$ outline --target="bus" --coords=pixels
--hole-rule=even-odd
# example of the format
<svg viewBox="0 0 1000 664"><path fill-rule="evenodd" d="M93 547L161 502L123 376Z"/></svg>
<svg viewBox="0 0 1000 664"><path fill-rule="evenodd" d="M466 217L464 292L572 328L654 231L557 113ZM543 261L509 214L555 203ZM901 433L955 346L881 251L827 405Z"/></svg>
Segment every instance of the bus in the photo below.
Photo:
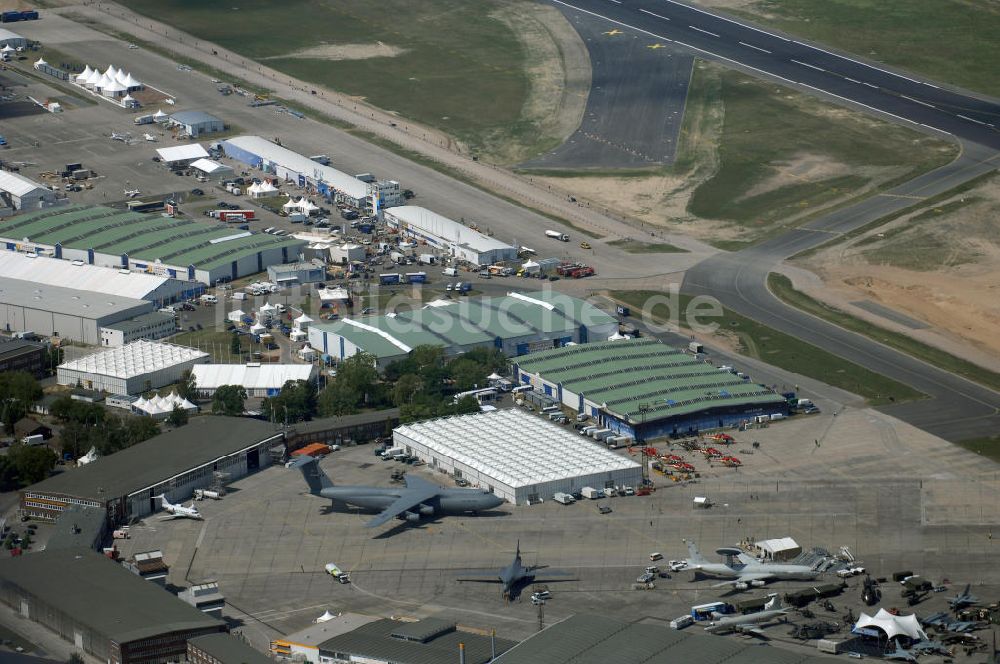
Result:
<svg viewBox="0 0 1000 664"><path fill-rule="evenodd" d="M456 394L452 402L456 404L462 399L468 396L472 396L476 398L480 406L489 403L495 402L498 398L498 391L494 388L486 388L482 389L472 390Z"/></svg>

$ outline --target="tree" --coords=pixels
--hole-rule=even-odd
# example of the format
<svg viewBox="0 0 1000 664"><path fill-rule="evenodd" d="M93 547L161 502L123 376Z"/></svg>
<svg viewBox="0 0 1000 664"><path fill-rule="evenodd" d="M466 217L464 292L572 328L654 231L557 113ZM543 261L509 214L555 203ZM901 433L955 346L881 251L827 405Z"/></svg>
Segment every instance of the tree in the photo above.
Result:
<svg viewBox="0 0 1000 664"><path fill-rule="evenodd" d="M197 396L197 387L195 377L190 369L183 372L177 386L177 393L181 398L194 401Z"/></svg>
<svg viewBox="0 0 1000 664"><path fill-rule="evenodd" d="M317 400L319 413L322 417L342 416L358 412L356 405L358 400L356 395L351 393L344 385L337 381L328 385L319 395Z"/></svg>
<svg viewBox="0 0 1000 664"><path fill-rule="evenodd" d="M66 662L66 664L85 664L85 661L81 655L75 652L71 653Z"/></svg>
<svg viewBox="0 0 1000 664"><path fill-rule="evenodd" d="M89 443L91 428L85 424L74 421L69 421L64 424L60 436L60 448L64 456L67 455L73 459L79 458L84 453L89 450Z"/></svg>
<svg viewBox="0 0 1000 664"><path fill-rule="evenodd" d="M262 412L266 418L276 422L281 421L295 422L309 420L317 411L317 392L315 386L311 381L287 381L283 386L278 396L265 399L262 405Z"/></svg>
<svg viewBox="0 0 1000 664"><path fill-rule="evenodd" d="M43 397L43 392L41 387L33 375L22 371L0 372L0 415L7 433L12 433L14 423L26 415L31 405Z"/></svg>
<svg viewBox="0 0 1000 664"><path fill-rule="evenodd" d="M246 390L240 385L222 385L216 389L212 402L213 413L218 415L237 416L241 415L244 411L244 403L247 398Z"/></svg>
<svg viewBox="0 0 1000 664"><path fill-rule="evenodd" d="M50 408L50 413L58 419L64 422L75 422L83 424L91 423L96 424L103 422L107 411L98 404L75 400L68 396L63 396L53 402Z"/></svg>
<svg viewBox="0 0 1000 664"><path fill-rule="evenodd" d="M231 354L238 358L242 356L242 347L241 343L240 336L236 334L231 335L230 350Z"/></svg>
<svg viewBox="0 0 1000 664"><path fill-rule="evenodd" d="M449 365L449 370L455 382L455 388L459 391L464 391L473 389L477 387L485 385L488 373L483 365L468 359L461 358L453 361Z"/></svg>
<svg viewBox="0 0 1000 664"><path fill-rule="evenodd" d="M47 477L49 472L53 469L57 460L56 454L46 446L30 446L18 443L9 450L9 456L17 472L18 479L25 484L32 484L38 482Z"/></svg>
<svg viewBox="0 0 1000 664"><path fill-rule="evenodd" d="M472 395L464 397L457 402L454 407L454 414L460 415L477 413L481 412L479 401Z"/></svg>
<svg viewBox="0 0 1000 664"><path fill-rule="evenodd" d="M187 410L175 405L172 411L165 420L172 427L177 428L186 424L189 418Z"/></svg>
<svg viewBox="0 0 1000 664"><path fill-rule="evenodd" d="M418 376L413 374L404 374L397 380L392 392L392 398L395 405L400 406L413 403L414 399L423 392L424 386L422 379Z"/></svg>

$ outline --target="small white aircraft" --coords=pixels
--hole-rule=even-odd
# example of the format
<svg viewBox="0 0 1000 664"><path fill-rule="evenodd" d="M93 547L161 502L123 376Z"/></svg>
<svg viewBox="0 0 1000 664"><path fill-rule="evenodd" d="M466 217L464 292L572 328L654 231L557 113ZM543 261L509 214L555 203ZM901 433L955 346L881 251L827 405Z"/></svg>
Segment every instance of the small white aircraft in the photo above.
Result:
<svg viewBox="0 0 1000 664"><path fill-rule="evenodd" d="M181 504L171 504L164 495L155 496L160 499L163 510L167 512L167 516L161 517L160 521L177 518L185 518L198 520L202 520L203 517L193 503L188 508Z"/></svg>
<svg viewBox="0 0 1000 664"><path fill-rule="evenodd" d="M130 142L131 138L128 134L120 134L112 131L110 138L113 140L120 141L124 143Z"/></svg>
<svg viewBox="0 0 1000 664"><path fill-rule="evenodd" d="M148 133L144 133L144 139L149 142L155 142L159 139L156 136Z"/></svg>
<svg viewBox="0 0 1000 664"><path fill-rule="evenodd" d="M127 198L134 198L138 197L142 192L138 189L124 189L124 193Z"/></svg>

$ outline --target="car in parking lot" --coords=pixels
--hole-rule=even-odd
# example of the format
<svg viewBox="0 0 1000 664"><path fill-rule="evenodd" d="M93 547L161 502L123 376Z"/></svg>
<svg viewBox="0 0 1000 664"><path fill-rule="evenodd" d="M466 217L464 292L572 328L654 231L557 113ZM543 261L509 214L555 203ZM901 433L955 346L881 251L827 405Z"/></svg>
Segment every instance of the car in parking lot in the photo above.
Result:
<svg viewBox="0 0 1000 664"><path fill-rule="evenodd" d="M683 560L668 560L668 566L671 570L675 572L680 571L686 569L688 565L687 561Z"/></svg>
<svg viewBox="0 0 1000 664"><path fill-rule="evenodd" d="M200 196L204 195L204 191L203 190L199 188L195 188L189 192L193 195Z"/></svg>
<svg viewBox="0 0 1000 664"><path fill-rule="evenodd" d="M534 603L536 601L544 601L551 598L552 596L551 592L547 590L539 591L533 593L531 597Z"/></svg>
<svg viewBox="0 0 1000 664"><path fill-rule="evenodd" d="M610 514L613 510L609 505L605 504L598 505L598 510L600 514Z"/></svg>
<svg viewBox="0 0 1000 664"><path fill-rule="evenodd" d="M636 578L636 582L641 584L652 582L656 577L653 573L644 572L643 574Z"/></svg>

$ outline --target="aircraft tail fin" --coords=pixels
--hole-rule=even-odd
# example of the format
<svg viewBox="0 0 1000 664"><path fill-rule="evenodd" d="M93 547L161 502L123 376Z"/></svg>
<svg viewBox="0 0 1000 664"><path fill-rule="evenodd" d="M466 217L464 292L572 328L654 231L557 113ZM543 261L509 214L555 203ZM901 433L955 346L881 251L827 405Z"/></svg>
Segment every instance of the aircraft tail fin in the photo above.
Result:
<svg viewBox="0 0 1000 664"><path fill-rule="evenodd" d="M333 483L325 473L319 468L318 461L315 457L305 456L292 462L289 466L299 468L310 490L313 495L321 495L322 490L327 488L334 487Z"/></svg>
<svg viewBox="0 0 1000 664"><path fill-rule="evenodd" d="M776 594L772 595L768 602L764 605L764 610L775 610L782 609L782 602L780 594Z"/></svg>
<svg viewBox="0 0 1000 664"><path fill-rule="evenodd" d="M685 540L689 553L689 558L688 563L694 565L707 563L707 561L701 553L694 542L689 540Z"/></svg>

